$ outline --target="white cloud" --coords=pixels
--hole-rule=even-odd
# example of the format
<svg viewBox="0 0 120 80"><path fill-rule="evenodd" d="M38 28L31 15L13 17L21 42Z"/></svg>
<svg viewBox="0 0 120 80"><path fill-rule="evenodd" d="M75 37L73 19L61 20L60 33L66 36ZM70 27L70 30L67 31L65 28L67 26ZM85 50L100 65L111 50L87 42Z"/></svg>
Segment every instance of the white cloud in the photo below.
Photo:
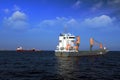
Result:
<svg viewBox="0 0 120 80"><path fill-rule="evenodd" d="M61 26L62 27L67 26L71 26L78 23L77 22L75 19L71 18L73 19L71 19L63 17L56 17L56 19L46 20L41 21L39 25L37 26L42 27L60 27Z"/></svg>
<svg viewBox="0 0 120 80"><path fill-rule="evenodd" d="M94 4L92 8L91 9L93 12L101 8L103 4L103 2L99 2L99 3Z"/></svg>
<svg viewBox="0 0 120 80"><path fill-rule="evenodd" d="M20 6L14 5L12 10L8 8L3 9L4 13L8 14L9 13L13 11L18 11L22 10L18 7Z"/></svg>
<svg viewBox="0 0 120 80"><path fill-rule="evenodd" d="M10 10L6 8L5 10L4 8L4 11L7 15L10 11Z"/></svg>
<svg viewBox="0 0 120 80"><path fill-rule="evenodd" d="M73 18L71 19L69 19L66 24L68 25L66 26L73 26L71 27L78 26L79 25L78 21Z"/></svg>
<svg viewBox="0 0 120 80"><path fill-rule="evenodd" d="M5 17L3 23L4 26L8 28L20 30L26 29L28 27L27 18L26 14L22 12L18 11L16 11L9 17Z"/></svg>
<svg viewBox="0 0 120 80"><path fill-rule="evenodd" d="M18 11L21 9L16 5L15 4L13 10Z"/></svg>
<svg viewBox="0 0 120 80"><path fill-rule="evenodd" d="M15 21L16 20L23 20L21 21L27 20L27 17L25 13L19 11L15 11L12 15L12 16L8 18L11 19Z"/></svg>
<svg viewBox="0 0 120 80"><path fill-rule="evenodd" d="M100 15L102 16L92 18L90 19L91 18L85 19L82 23L82 25L92 28L100 28L103 27L101 28L105 27L109 27L113 25L115 20L115 18L112 18L106 15Z"/></svg>
<svg viewBox="0 0 120 80"><path fill-rule="evenodd" d="M108 0L107 3L108 6L112 8L118 8L119 10L120 4L120 0Z"/></svg>
<svg viewBox="0 0 120 80"><path fill-rule="evenodd" d="M110 16L106 15L101 15L101 16L90 18L86 18L82 20L81 19L69 18L61 17L63 18L59 17L55 18L57 19L45 20L41 21L39 25L40 28L45 29L43 28L47 29L56 30L57 29L58 31L61 27L62 30L65 26L76 29L80 28L81 30L81 28L84 29L89 28L94 29L92 28L97 29L106 29L104 28L108 29L113 28L116 26L114 22L116 21L116 18L111 18Z"/></svg>
<svg viewBox="0 0 120 80"><path fill-rule="evenodd" d="M80 8L81 1L77 0L73 5L72 7L76 9L79 8Z"/></svg>
<svg viewBox="0 0 120 80"><path fill-rule="evenodd" d="M120 2L120 0L109 0L111 1L108 0L108 3L111 4L119 4Z"/></svg>
<svg viewBox="0 0 120 80"><path fill-rule="evenodd" d="M120 0L114 0L114 3L119 4L120 2Z"/></svg>

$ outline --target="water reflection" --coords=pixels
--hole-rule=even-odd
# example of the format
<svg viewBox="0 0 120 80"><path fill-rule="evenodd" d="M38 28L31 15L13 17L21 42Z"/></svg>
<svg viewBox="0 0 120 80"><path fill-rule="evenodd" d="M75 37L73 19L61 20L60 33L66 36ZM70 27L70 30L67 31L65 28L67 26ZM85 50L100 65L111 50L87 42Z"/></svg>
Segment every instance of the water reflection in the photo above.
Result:
<svg viewBox="0 0 120 80"><path fill-rule="evenodd" d="M71 77L70 73L71 74L73 74L74 68L73 60L70 60L73 58L69 57L57 57L57 70L58 68L57 72L58 70L57 74L58 72L59 76L60 74L63 79L67 79Z"/></svg>
<svg viewBox="0 0 120 80"><path fill-rule="evenodd" d="M82 77L87 77L86 72L88 72L88 73L92 71L93 70L93 66L96 64L96 60L97 62L99 57L93 56L95 57L90 56L92 57L57 57L57 66L56 64L57 69L57 73L60 75L61 75L62 78L66 80L71 79L78 79Z"/></svg>

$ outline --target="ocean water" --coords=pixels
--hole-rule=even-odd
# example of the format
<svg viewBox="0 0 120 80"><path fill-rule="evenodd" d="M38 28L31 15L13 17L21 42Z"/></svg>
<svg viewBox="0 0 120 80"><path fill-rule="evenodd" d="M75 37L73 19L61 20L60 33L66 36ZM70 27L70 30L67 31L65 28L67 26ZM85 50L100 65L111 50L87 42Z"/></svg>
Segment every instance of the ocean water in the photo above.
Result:
<svg viewBox="0 0 120 80"><path fill-rule="evenodd" d="M55 56L53 51L34 52L24 52L6 51L0 51L0 80L120 80L120 52L116 51L112 51L102 56L97 56L79 57L57 57Z"/></svg>

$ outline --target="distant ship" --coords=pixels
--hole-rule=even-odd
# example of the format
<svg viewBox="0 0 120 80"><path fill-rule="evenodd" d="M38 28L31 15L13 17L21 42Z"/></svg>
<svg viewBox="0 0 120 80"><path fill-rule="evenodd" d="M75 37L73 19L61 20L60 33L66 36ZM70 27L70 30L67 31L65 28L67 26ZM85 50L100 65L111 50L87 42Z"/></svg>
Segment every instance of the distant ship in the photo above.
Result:
<svg viewBox="0 0 120 80"><path fill-rule="evenodd" d="M18 52L29 52L36 51L35 48L34 48L30 50L25 50L21 47L19 47L15 50Z"/></svg>
<svg viewBox="0 0 120 80"><path fill-rule="evenodd" d="M16 49L18 51L23 51L23 48L21 46Z"/></svg>
<svg viewBox="0 0 120 80"><path fill-rule="evenodd" d="M107 47L103 47L102 43L97 42L97 41L92 38L90 38L90 50L86 51L79 51L78 48L79 50L80 40L80 36L74 36L73 34L67 33L63 33L59 35L59 45L58 43L57 47L55 51L55 55L58 56L68 56L66 57L73 56L87 56L98 55L102 55L108 52L109 51L105 48ZM92 50L92 47L95 45L99 45L99 48L101 49L97 50Z"/></svg>

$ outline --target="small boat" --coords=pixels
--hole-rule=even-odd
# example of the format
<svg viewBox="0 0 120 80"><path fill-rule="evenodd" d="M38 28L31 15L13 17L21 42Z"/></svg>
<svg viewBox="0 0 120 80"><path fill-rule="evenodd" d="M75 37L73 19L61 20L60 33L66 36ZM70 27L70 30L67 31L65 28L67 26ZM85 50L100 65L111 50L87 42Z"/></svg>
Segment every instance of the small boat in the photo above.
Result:
<svg viewBox="0 0 120 80"><path fill-rule="evenodd" d="M55 53L56 56L61 56L65 57L74 56L87 56L98 55L102 55L107 53L109 51L105 48L107 47L103 47L102 43L101 43L97 41L92 38L90 38L90 50L86 51L81 51L77 50L79 49L80 40L80 36L74 36L73 34L67 33L63 33L59 35L59 43L56 48ZM98 50L92 50L92 47L95 45L99 45L100 49Z"/></svg>

